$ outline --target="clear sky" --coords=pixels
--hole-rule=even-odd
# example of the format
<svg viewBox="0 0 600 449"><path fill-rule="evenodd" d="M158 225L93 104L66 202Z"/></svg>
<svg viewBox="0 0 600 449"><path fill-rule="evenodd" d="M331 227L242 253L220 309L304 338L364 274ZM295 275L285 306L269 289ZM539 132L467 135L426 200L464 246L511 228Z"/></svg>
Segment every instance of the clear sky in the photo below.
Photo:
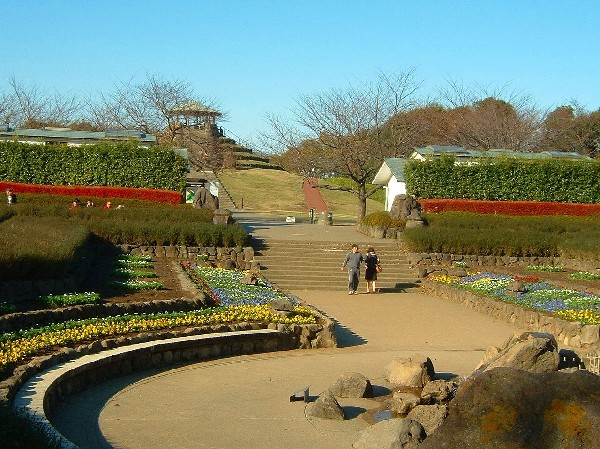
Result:
<svg viewBox="0 0 600 449"><path fill-rule="evenodd" d="M417 79L423 82L421 97L432 97L449 78L470 85L509 86L513 90L530 95L541 108L555 107L575 100L590 111L600 108L600 6L596 0L474 0L470 1L452 0L222 0L218 1L184 0L3 0L0 5L0 90L7 90L10 76L23 83L52 91L93 96L111 91L115 83L132 80L143 81L147 74L188 81L200 99L216 99L229 120L222 124L227 134L243 142L254 141L258 132L268 129L265 119L267 112L285 116L299 95L320 93L376 79L379 73L398 73L414 68Z"/></svg>

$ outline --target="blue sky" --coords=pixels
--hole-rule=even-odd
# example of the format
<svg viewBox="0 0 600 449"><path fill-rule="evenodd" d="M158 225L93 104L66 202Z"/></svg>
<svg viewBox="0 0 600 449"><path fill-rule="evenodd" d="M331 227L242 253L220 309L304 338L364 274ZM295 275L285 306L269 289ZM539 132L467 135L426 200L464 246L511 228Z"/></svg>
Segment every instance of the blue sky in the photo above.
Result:
<svg viewBox="0 0 600 449"><path fill-rule="evenodd" d="M7 80L12 76L23 83L54 91L92 96L110 91L116 82L135 80L143 81L147 74L188 81L200 99L216 99L229 120L222 124L228 134L242 141L254 141L257 133L269 129L264 116L269 113L285 116L298 96L318 93L376 79L379 73L398 73L414 68L416 77L423 82L420 97L433 97L449 77L467 85L476 84L498 87L509 85L510 89L530 95L541 108L555 107L575 100L590 111L600 108L600 9L596 1L512 0L498 1L312 0L226 0L210 2L187 0L172 2L149 0L104 1L88 0L3 0L0 18L0 90L7 90Z"/></svg>

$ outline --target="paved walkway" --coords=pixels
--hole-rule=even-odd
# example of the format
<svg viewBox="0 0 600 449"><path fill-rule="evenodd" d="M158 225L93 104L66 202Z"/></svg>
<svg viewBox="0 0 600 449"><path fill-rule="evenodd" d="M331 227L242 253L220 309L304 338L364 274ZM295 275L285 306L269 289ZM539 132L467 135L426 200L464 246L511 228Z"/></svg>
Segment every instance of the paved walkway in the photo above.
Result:
<svg viewBox="0 0 600 449"><path fill-rule="evenodd" d="M309 384L312 397L326 390L340 374L350 371L360 372L370 378L380 396L389 392L383 373L385 365L395 358L419 352L430 357L439 377L469 374L491 344L500 345L513 332L523 330L452 303L419 293L392 293L349 296L343 292L294 291L293 293L337 320L340 347L314 350L301 350L236 357L195 364L162 372L138 374L110 381L71 397L57 410L52 419L61 432L84 448L171 448L175 449L196 448L350 448L375 411L385 406L376 400L341 400L349 419L342 422L307 419L304 402L289 402L290 393ZM339 228L339 237L364 242L353 227L309 225L282 226L279 220L248 215L236 217L266 236L316 238L327 228L330 233ZM340 283L346 282L341 272Z"/></svg>

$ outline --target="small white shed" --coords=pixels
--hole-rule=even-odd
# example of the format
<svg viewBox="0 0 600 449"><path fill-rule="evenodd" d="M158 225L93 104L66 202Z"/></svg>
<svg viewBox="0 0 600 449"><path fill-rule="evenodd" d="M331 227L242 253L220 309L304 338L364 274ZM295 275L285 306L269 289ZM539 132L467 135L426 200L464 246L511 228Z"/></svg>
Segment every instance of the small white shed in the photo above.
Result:
<svg viewBox="0 0 600 449"><path fill-rule="evenodd" d="M400 194L406 194L406 184L404 178L404 166L407 160L406 158L386 158L374 178L371 184L378 185L382 185L386 189L385 202L385 210L389 212L395 197Z"/></svg>

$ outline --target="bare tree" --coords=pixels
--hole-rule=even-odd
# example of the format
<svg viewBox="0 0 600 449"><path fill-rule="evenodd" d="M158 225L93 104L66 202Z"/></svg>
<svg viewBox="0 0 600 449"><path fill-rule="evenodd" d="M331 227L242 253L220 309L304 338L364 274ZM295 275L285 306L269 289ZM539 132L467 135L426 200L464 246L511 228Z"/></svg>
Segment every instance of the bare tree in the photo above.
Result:
<svg viewBox="0 0 600 449"><path fill-rule="evenodd" d="M536 147L541 123L541 113L533 103L530 96L511 90L508 85L497 88L482 85L466 86L461 82L449 79L446 86L440 90L441 97L452 109L447 110L451 117L449 121L453 126L449 129L450 137L456 144L470 148L485 150L496 148L504 148L519 151L529 151Z"/></svg>
<svg viewBox="0 0 600 449"><path fill-rule="evenodd" d="M352 85L345 89L336 89L320 94L299 96L291 111L294 123L287 124L273 116L267 118L271 126L270 142L284 146L280 151L297 151L298 157L309 154L314 158L315 146L319 148L322 161L327 161L336 173L351 178L358 187L350 190L358 197L358 220L362 219L366 212L366 201L379 187L367 191L367 184L373 177L384 158L393 153L389 132L384 125L396 114L411 107L414 103L413 97L420 85L415 79L413 70L394 75L380 74L376 82ZM313 141L310 152L298 151L305 140Z"/></svg>
<svg viewBox="0 0 600 449"><path fill-rule="evenodd" d="M14 76L9 79L9 85L12 91L10 96L6 99L12 101L12 111L11 116L15 121L15 125L23 127L66 126L74 120L76 113L81 112L81 102L73 95L65 95L57 92L50 94L43 92L35 85L28 86L20 82Z"/></svg>

